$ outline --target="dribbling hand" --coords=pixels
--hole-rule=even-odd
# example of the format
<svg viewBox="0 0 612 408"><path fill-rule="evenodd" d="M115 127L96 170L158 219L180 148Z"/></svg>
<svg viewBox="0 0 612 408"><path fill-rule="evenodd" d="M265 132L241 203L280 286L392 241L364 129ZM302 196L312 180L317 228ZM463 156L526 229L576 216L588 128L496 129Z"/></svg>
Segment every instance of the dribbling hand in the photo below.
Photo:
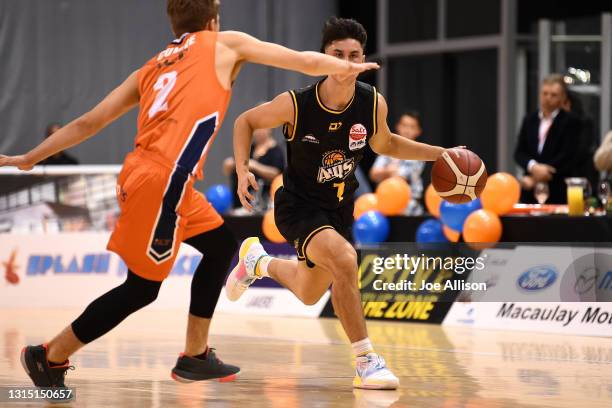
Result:
<svg viewBox="0 0 612 408"><path fill-rule="evenodd" d="M253 211L253 207L251 203L254 199L253 195L250 193L249 188L252 187L255 191L259 191L259 186L256 180L255 176L252 172L248 171L249 172L239 173L238 176L238 184L237 193L241 203L243 207L249 211Z"/></svg>

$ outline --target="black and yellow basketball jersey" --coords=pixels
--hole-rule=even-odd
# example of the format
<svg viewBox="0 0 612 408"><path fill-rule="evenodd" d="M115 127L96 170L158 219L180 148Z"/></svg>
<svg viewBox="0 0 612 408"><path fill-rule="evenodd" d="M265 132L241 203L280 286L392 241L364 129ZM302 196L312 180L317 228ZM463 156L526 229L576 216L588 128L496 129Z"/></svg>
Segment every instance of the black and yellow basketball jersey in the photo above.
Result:
<svg viewBox="0 0 612 408"><path fill-rule="evenodd" d="M335 209L353 203L353 195L359 184L354 174L356 167L362 158L369 140L377 132L377 92L375 88L362 82L356 82L354 96L345 109L338 111L325 107L319 96L319 87L322 81L300 90L289 91L294 104L294 126L292 130L286 125L284 131L287 142L287 158L288 164L283 176L284 189L326 209Z"/></svg>

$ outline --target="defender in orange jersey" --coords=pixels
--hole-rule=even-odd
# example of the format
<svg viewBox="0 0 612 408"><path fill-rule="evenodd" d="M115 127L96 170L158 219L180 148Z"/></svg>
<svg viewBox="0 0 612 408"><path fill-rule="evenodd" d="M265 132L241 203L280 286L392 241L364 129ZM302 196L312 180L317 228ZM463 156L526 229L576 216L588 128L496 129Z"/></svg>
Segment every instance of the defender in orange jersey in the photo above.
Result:
<svg viewBox="0 0 612 408"><path fill-rule="evenodd" d="M355 74L378 66L371 63L357 64L312 52L296 52L279 45L263 42L241 32L219 32L218 0L167 0L167 10L177 39L130 76L94 108L55 133L24 156L0 156L0 166L16 166L24 171L30 169L38 162L60 151L82 142L136 106L140 107L135 148L128 156L118 180L117 191L121 214L108 246L123 258L129 269L126 282L92 302L74 322L47 344L23 348L21 362L35 385L63 387L65 374L69 367L68 357L84 345L107 333L130 314L154 301L164 279L169 273L181 242L187 242L205 255L193 276L186 346L172 371L172 377L180 381L193 381L217 378L223 381L233 380L240 368L222 363L207 345L209 324L228 268L237 244L220 216L193 186L194 180L202 175L203 162L221 124L229 102L231 86L244 62L252 62L301 72L313 76L329 74Z"/></svg>

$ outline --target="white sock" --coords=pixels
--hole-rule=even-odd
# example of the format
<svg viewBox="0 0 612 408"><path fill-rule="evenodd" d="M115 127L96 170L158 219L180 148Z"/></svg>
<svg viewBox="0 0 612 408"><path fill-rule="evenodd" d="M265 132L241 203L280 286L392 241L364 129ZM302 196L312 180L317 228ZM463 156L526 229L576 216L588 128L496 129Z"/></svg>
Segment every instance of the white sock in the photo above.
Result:
<svg viewBox="0 0 612 408"><path fill-rule="evenodd" d="M369 338L366 338L359 341L352 343L351 344L354 356L357 357L363 356L369 353L374 352L374 350Z"/></svg>
<svg viewBox="0 0 612 408"><path fill-rule="evenodd" d="M260 276L261 277L269 277L268 270L268 266L271 261L273 258L272 257L268 255L263 255L257 262L255 270L256 275Z"/></svg>

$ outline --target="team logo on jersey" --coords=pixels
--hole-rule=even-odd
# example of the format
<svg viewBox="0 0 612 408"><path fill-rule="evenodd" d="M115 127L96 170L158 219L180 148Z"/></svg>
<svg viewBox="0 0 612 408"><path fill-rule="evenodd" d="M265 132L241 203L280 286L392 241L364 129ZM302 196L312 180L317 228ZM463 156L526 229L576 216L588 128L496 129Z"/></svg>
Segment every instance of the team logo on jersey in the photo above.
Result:
<svg viewBox="0 0 612 408"><path fill-rule="evenodd" d="M322 164L319 168L317 180L319 183L323 183L338 179L342 180L352 173L355 166L355 162L353 157L347 158L345 154L342 150L335 150L324 153L322 160Z"/></svg>
<svg viewBox="0 0 612 408"><path fill-rule="evenodd" d="M312 143L319 144L319 140L312 134L307 134L302 138L302 142L308 142Z"/></svg>
<svg viewBox="0 0 612 408"><path fill-rule="evenodd" d="M329 127L328 131L332 132L336 131L340 129L342 125L342 122L331 122L329 126Z"/></svg>
<svg viewBox="0 0 612 408"><path fill-rule="evenodd" d="M349 134L349 149L352 151L360 149L364 147L366 143L367 135L367 131L365 127L361 124L354 124L351 128Z"/></svg>

